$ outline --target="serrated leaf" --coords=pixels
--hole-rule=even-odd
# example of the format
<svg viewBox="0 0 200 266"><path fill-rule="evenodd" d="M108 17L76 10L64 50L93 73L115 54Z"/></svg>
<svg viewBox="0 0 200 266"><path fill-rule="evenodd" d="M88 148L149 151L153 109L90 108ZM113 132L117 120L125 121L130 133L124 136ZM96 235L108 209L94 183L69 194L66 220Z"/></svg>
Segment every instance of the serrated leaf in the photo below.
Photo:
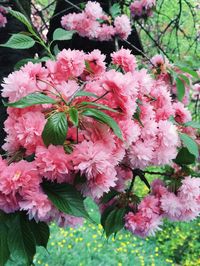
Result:
<svg viewBox="0 0 200 266"><path fill-rule="evenodd" d="M79 191L77 191L75 187L69 184L60 184L48 182L42 182L42 187L44 191L47 195L49 199L57 209L67 214L69 214L77 217L81 217L92 220L91 219L88 213L85 208L84 204L84 200L82 196Z"/></svg>
<svg viewBox="0 0 200 266"><path fill-rule="evenodd" d="M186 165L193 164L195 161L195 156L189 152L187 148L184 147L180 149L175 159L173 160L176 164L181 165Z"/></svg>
<svg viewBox="0 0 200 266"><path fill-rule="evenodd" d="M42 138L45 145L47 146L51 144L56 145L63 145L63 144L66 139L68 129L68 125L66 117L66 114L63 112L58 112L49 117L45 126L42 133Z"/></svg>
<svg viewBox="0 0 200 266"><path fill-rule="evenodd" d="M101 199L101 203L106 204L107 203L116 196L120 194L121 193L113 189L111 189L108 193L104 193L102 198Z"/></svg>
<svg viewBox="0 0 200 266"><path fill-rule="evenodd" d="M4 266L9 258L10 256L10 252L9 250L7 241L8 237L8 228L5 223L1 222L0 225L0 266Z"/></svg>
<svg viewBox="0 0 200 266"><path fill-rule="evenodd" d="M126 209L121 209L116 208L110 212L107 217L105 221L105 224L104 229L106 233L106 235L108 238L111 234L116 233L121 230L124 226L124 218L126 211Z"/></svg>
<svg viewBox="0 0 200 266"><path fill-rule="evenodd" d="M116 136L122 140L123 140L122 133L118 125L115 121L114 119L113 119L108 115L100 111L95 109L88 108L82 112L82 115L94 118L94 119L108 125L113 131Z"/></svg>
<svg viewBox="0 0 200 266"><path fill-rule="evenodd" d="M33 30L32 26L30 22L26 17L27 16L25 16L21 13L17 11L10 9L8 10L11 15L15 17L15 18L21 22L28 28L30 32L33 32Z"/></svg>
<svg viewBox="0 0 200 266"><path fill-rule="evenodd" d="M49 241L50 231L49 227L46 223L42 222L37 222L34 220L32 220L28 223L30 223L30 227L33 234L35 238L37 246L43 246L45 248L47 247L48 239Z"/></svg>
<svg viewBox="0 0 200 266"><path fill-rule="evenodd" d="M75 94L74 98L79 97L84 97L82 96L91 97L98 98L100 97L95 94L90 92L84 91L79 91Z"/></svg>
<svg viewBox="0 0 200 266"><path fill-rule="evenodd" d="M79 120L78 113L77 109L76 109L72 107L71 109L70 107L69 113L70 119L75 126L77 127L79 123Z"/></svg>
<svg viewBox="0 0 200 266"><path fill-rule="evenodd" d="M37 93L33 93L29 94L26 96L15 102L9 103L7 103L3 101L4 106L10 107L21 108L29 107L34 105L43 104L55 104L56 102L56 101L48 96L44 95L46 94L39 93L35 92Z"/></svg>
<svg viewBox="0 0 200 266"><path fill-rule="evenodd" d="M199 154L198 147L197 143L190 137L187 134L183 133L179 133L180 138L182 141L185 147L187 147L188 151L192 154L197 158L198 158Z"/></svg>
<svg viewBox="0 0 200 266"><path fill-rule="evenodd" d="M115 205L110 205L112 206L108 206L103 212L101 216L101 224L103 227L104 228L105 227L105 223L107 218L111 211L113 211L115 209Z"/></svg>
<svg viewBox="0 0 200 266"><path fill-rule="evenodd" d="M60 41L71 40L75 32L76 31L68 31L61 28L58 28L54 31L53 36L53 40L56 41Z"/></svg>
<svg viewBox="0 0 200 266"><path fill-rule="evenodd" d="M8 236L8 243L9 249L12 255L12 258L22 258L28 265L31 264L31 263L36 252L36 244L34 236L30 228L29 222L25 219L25 215L23 215L19 213L17 213L10 223L9 231Z"/></svg>
<svg viewBox="0 0 200 266"><path fill-rule="evenodd" d="M89 106L89 105L101 108L103 110L107 110L112 112L119 113L119 112L109 107L102 104L100 104L93 102L81 102L81 105L84 106Z"/></svg>
<svg viewBox="0 0 200 266"><path fill-rule="evenodd" d="M177 76L176 81L177 93L177 97L179 101L183 101L182 100L185 94L185 86L182 80L178 77Z"/></svg>
<svg viewBox="0 0 200 266"><path fill-rule="evenodd" d="M34 63L38 63L47 61L51 58L47 57L41 57L43 58L38 59L40 58L36 59L32 58L26 58L19 61L15 64L14 69L14 70L18 70L26 64L30 62Z"/></svg>
<svg viewBox="0 0 200 266"><path fill-rule="evenodd" d="M110 8L109 11L112 17L114 18L120 15L121 13L121 8L119 3L117 3L113 4Z"/></svg>
<svg viewBox="0 0 200 266"><path fill-rule="evenodd" d="M182 67L183 66L178 66L181 71L182 69L182 71L187 73L194 77L194 78L198 78L198 76L197 72L189 68L184 66Z"/></svg>
<svg viewBox="0 0 200 266"><path fill-rule="evenodd" d="M200 123L199 123L195 121L189 121L190 122L186 122L184 125L184 126L188 127L197 128L195 129L200 129Z"/></svg>
<svg viewBox="0 0 200 266"><path fill-rule="evenodd" d="M35 40L30 37L29 36L18 33L19 34L13 34L5 44L1 44L0 46L3 47L15 49L28 49L34 46L35 42Z"/></svg>

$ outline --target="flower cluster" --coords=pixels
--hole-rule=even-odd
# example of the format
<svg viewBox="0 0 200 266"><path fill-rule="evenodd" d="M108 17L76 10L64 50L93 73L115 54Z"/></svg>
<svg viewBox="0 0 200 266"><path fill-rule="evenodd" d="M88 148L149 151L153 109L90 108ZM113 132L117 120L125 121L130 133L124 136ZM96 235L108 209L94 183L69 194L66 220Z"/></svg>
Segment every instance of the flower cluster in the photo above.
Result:
<svg viewBox="0 0 200 266"><path fill-rule="evenodd" d="M118 16L112 21L111 17L104 13L103 9L98 2L93 2L89 1L86 5L84 10L80 13L71 13L62 17L61 23L62 27L68 30L75 30L79 35L83 37L87 37L90 39L95 39L101 41L108 41L112 40L116 36L117 36L123 39L127 39L131 32L131 26L129 18L125 15Z"/></svg>
<svg viewBox="0 0 200 266"><path fill-rule="evenodd" d="M191 72L189 68L182 66L183 67L177 65L171 64L168 59L161 55L157 54L151 58L151 68L157 80L162 80L166 85L171 92L171 93L174 97L178 97L177 82L181 83L185 90L185 93L182 102L184 105L188 105L190 101L190 96L192 96L192 100L197 100L199 96L200 87L198 81L199 76L200 78L200 72L199 70L192 72ZM194 76L197 81L197 83L193 84L192 79ZM190 92L192 91L192 95L190 95L191 93Z"/></svg>
<svg viewBox="0 0 200 266"><path fill-rule="evenodd" d="M3 6L0 6L0 29L1 27L5 27L5 26L7 23L7 17L6 19L5 14L7 14L7 12Z"/></svg>
<svg viewBox="0 0 200 266"><path fill-rule="evenodd" d="M146 18L150 16L152 16L152 11L154 7L155 9L156 4L156 0L137 0L130 4L131 15L132 15L134 19Z"/></svg>
<svg viewBox="0 0 200 266"><path fill-rule="evenodd" d="M176 194L170 191L166 186L164 182L159 179L154 180L151 186L151 195L145 197L141 202L138 207L138 211L136 213L130 212L126 215L125 220L126 220L125 227L133 233L143 237L149 235L154 235L157 230L160 230L160 226L164 217L174 221L189 221L194 219L200 215L200 179L197 178L185 177L182 181L181 185L178 189Z"/></svg>
<svg viewBox="0 0 200 266"><path fill-rule="evenodd" d="M28 63L19 70L12 73L4 79L2 95L11 102L8 108L8 116L4 126L7 136L3 148L9 155L7 160L0 159L0 209L7 213L11 213L18 210L26 211L30 218L45 222L56 221L61 226L81 223L80 219L67 215L60 211L54 206L45 193L42 185L45 180L52 183L73 185L82 195L91 197L97 201L112 188L120 192L125 192L127 183L132 177L131 169L139 168L143 169L148 166L170 164L177 154L177 148L181 146L178 134L179 128L168 119L173 115L177 121L186 122L191 120L190 114L180 102L173 102L168 88L162 80L154 80L146 69L138 69L136 60L129 50L122 49L111 54L113 68L106 69L105 57L98 49L88 54L77 50L64 49L57 56L55 61L48 60L44 65ZM153 194L145 198L139 206L139 212L126 214L126 227L136 234L145 235L156 230L160 223L161 210L170 218L186 220L196 216L200 209L192 209L191 201L198 202L199 198L198 184L188 177L182 184L177 195L169 193L164 185L159 187L155 183L152 187ZM180 214L177 208L173 215L165 198L174 197L181 205ZM43 102L44 97L49 100ZM97 9L94 16L98 15Z"/></svg>

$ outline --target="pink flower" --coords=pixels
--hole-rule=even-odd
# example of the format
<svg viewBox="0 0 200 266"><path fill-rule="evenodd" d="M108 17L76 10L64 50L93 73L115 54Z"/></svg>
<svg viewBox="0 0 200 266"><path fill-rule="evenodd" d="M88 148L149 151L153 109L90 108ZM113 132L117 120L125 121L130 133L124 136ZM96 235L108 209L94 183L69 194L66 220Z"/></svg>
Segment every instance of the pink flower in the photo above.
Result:
<svg viewBox="0 0 200 266"><path fill-rule="evenodd" d="M69 77L77 77L81 75L82 74L85 67L84 60L84 53L80 51L76 50L72 50L68 49L69 50L63 49L57 56L57 63L56 61L57 70L65 81L68 80Z"/></svg>
<svg viewBox="0 0 200 266"><path fill-rule="evenodd" d="M44 115L40 112L28 112L23 115L23 116L19 117L16 121L12 126L15 130L16 138L19 144L26 149L28 154L34 153L35 150L38 145L42 145L43 143L42 137L41 137L44 126L46 121ZM8 131L8 137L9 135L9 128L6 128L7 133ZM12 128L11 131L12 133ZM8 141L9 143L9 138Z"/></svg>
<svg viewBox="0 0 200 266"><path fill-rule="evenodd" d="M141 237L145 237L151 235L155 235L156 231L161 230L160 227L162 224L161 218L159 215L153 214L151 218L149 218L142 214L142 212L138 212L135 214L131 212L129 212L125 217L125 227L134 234Z"/></svg>
<svg viewBox="0 0 200 266"><path fill-rule="evenodd" d="M15 195L16 197L23 196L26 192L34 189L38 187L40 182L41 182L40 178L38 175L35 163L33 162L29 163L25 161L21 161L16 163L11 164L3 170L0 177L0 192L1 192L5 195L9 196L10 195Z"/></svg>
<svg viewBox="0 0 200 266"><path fill-rule="evenodd" d="M147 140L143 141L139 140L133 144L129 147L128 153L128 157L130 161L130 164L132 168L138 168L143 169L147 166L152 164L151 163L153 158L153 152L155 144L154 142L150 140Z"/></svg>
<svg viewBox="0 0 200 266"><path fill-rule="evenodd" d="M95 20L102 17L104 15L103 10L98 2L95 1L95 2L88 1L85 7L85 10L84 11L87 16L91 19Z"/></svg>
<svg viewBox="0 0 200 266"><path fill-rule="evenodd" d="M92 75L100 75L104 73L106 69L105 60L105 55L101 54L102 53L98 50L95 50L85 56L85 59L86 61L89 65L89 71L93 72L91 74ZM86 71L85 75L89 75L90 73L87 73Z"/></svg>
<svg viewBox="0 0 200 266"><path fill-rule="evenodd" d="M125 15L120 15L122 16L117 16L114 21L114 25L115 27L116 33L119 37L123 39L127 39L128 37L131 33L131 26L129 18Z"/></svg>
<svg viewBox="0 0 200 266"><path fill-rule="evenodd" d="M63 147L50 145L48 148L40 146L37 146L36 151L36 159L35 159L40 175L46 178L51 181L56 181L59 183L66 182L70 182L74 179L73 178L70 172L71 169L70 158L64 151Z"/></svg>
<svg viewBox="0 0 200 266"><path fill-rule="evenodd" d="M200 196L200 179L198 178L192 178L188 176L189 177L185 177L180 188L179 189L178 196L182 199L188 200L189 201L194 199L198 199Z"/></svg>
<svg viewBox="0 0 200 266"><path fill-rule="evenodd" d="M97 37L95 37L101 41L108 41L112 40L112 39L116 33L116 32L115 28L111 25L104 24L99 28Z"/></svg>
<svg viewBox="0 0 200 266"><path fill-rule="evenodd" d="M175 118L176 122L181 124L184 123L185 123L192 120L191 114L187 108L185 107L184 107L183 103L179 102L175 102L174 104L173 102L173 108L175 112Z"/></svg>
<svg viewBox="0 0 200 266"><path fill-rule="evenodd" d="M37 222L40 221L47 221L49 218L52 206L52 205L48 199L47 195L42 192L43 191L38 190L35 190L31 191L27 191L23 197L23 199L19 202L20 210L28 211L27 212L28 216L29 214L29 219L33 219L34 218Z"/></svg>
<svg viewBox="0 0 200 266"><path fill-rule="evenodd" d="M84 188L85 193L91 193L93 197L97 197L97 198L102 196L104 192L108 192L110 188L115 185L116 177L116 172L114 166L111 162L112 156L107 149L103 145L98 142L94 143L90 141L84 141L80 144L77 144L76 147L71 155L72 157L72 162L76 171L80 171L81 174L86 176L87 180L87 184Z"/></svg>
<svg viewBox="0 0 200 266"><path fill-rule="evenodd" d="M1 12L0 15L0 28L3 27L5 27L7 23L7 19Z"/></svg>
<svg viewBox="0 0 200 266"><path fill-rule="evenodd" d="M137 65L135 56L132 53L131 55L131 51L127 49L123 49L123 48L118 51L111 54L113 64L120 66L126 72L132 72L132 74L135 70L136 66Z"/></svg>
<svg viewBox="0 0 200 266"><path fill-rule="evenodd" d="M133 17L141 17L143 12L143 6L141 1L136 1L138 0L134 1L133 4L132 2L130 6L131 14Z"/></svg>
<svg viewBox="0 0 200 266"><path fill-rule="evenodd" d="M39 89L35 86L35 82L31 80L31 79L28 73L24 72L21 70L11 73L7 78L4 78L4 82L2 85L3 89L2 94L3 97L8 97L10 102L14 102L25 96L38 90Z"/></svg>

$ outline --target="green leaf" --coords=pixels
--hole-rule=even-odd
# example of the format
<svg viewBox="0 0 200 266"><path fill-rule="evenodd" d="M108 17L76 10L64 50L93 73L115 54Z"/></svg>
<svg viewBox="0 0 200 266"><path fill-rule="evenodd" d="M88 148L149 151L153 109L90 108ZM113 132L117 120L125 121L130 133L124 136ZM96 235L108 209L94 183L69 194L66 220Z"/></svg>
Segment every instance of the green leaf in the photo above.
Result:
<svg viewBox="0 0 200 266"><path fill-rule="evenodd" d="M135 113L133 114L133 118L137 121L138 121L141 126L144 127L144 126L140 118L140 115L141 111L139 106L138 106Z"/></svg>
<svg viewBox="0 0 200 266"><path fill-rule="evenodd" d="M109 12L113 18L114 18L120 15L121 13L121 8L119 3L116 3L114 4L110 7Z"/></svg>
<svg viewBox="0 0 200 266"><path fill-rule="evenodd" d="M49 59L49 57L42 57L41 59L37 58L39 59L30 58L26 58L19 61L15 64L14 69L15 70L19 70L21 67L30 62L34 63L38 63L48 61Z"/></svg>
<svg viewBox="0 0 200 266"><path fill-rule="evenodd" d="M7 241L8 237L8 226L7 228L6 224L1 222L0 225L0 266L4 266L9 258L10 256L10 252L9 250Z"/></svg>
<svg viewBox="0 0 200 266"><path fill-rule="evenodd" d="M61 28L58 28L54 31L53 36L53 41L60 41L71 40L75 32L76 31L68 31Z"/></svg>
<svg viewBox="0 0 200 266"><path fill-rule="evenodd" d="M66 117L66 114L63 112L58 112L60 113L56 113L49 117L42 133L42 137L45 145L47 146L51 144L56 145L63 145L63 144L66 139L68 129L68 125Z"/></svg>
<svg viewBox="0 0 200 266"><path fill-rule="evenodd" d="M26 96L15 102L9 103L7 103L3 101L4 106L19 108L23 108L35 105L42 104L55 104L56 102L55 100L45 95L46 94L39 93L35 92L37 93L33 93L29 94Z"/></svg>
<svg viewBox="0 0 200 266"><path fill-rule="evenodd" d="M103 110L107 110L112 112L119 113L119 112L107 106L93 102L81 102L81 105L85 106L86 104L86 106L89 105L101 108Z"/></svg>
<svg viewBox="0 0 200 266"><path fill-rule="evenodd" d="M93 72L88 61L85 60L85 65L86 69L89 73L93 73Z"/></svg>
<svg viewBox="0 0 200 266"><path fill-rule="evenodd" d="M78 91L74 97L74 98L77 97L84 97L82 96L91 97L98 98L100 97L95 94L90 92L84 91Z"/></svg>
<svg viewBox="0 0 200 266"><path fill-rule="evenodd" d="M86 218L91 220L91 219L88 213L85 208L84 204L84 200L81 194L77 191L75 187L69 184L60 184L48 182L42 182L42 187L44 191L47 195L49 199L57 209L63 212L77 217L81 217Z"/></svg>
<svg viewBox="0 0 200 266"><path fill-rule="evenodd" d="M88 108L82 112L82 115L86 116L91 117L99 121L108 125L113 131L116 136L122 140L123 140L122 134L120 129L117 123L108 115L100 111L95 109Z"/></svg>
<svg viewBox="0 0 200 266"><path fill-rule="evenodd" d="M199 79L197 78L199 78L197 72L189 68L184 66L182 67L183 66L178 66L180 70L183 70L181 71L185 72L189 74L195 78Z"/></svg>
<svg viewBox="0 0 200 266"><path fill-rule="evenodd" d="M31 230L35 238L37 246L43 246L45 248L47 247L48 239L49 241L50 231L49 227L46 223L42 222L38 222L38 224L35 220L31 220L30 222L29 220Z"/></svg>
<svg viewBox="0 0 200 266"><path fill-rule="evenodd" d="M36 244L34 236L30 228L30 226L29 222L26 218L26 216L20 213L17 213L10 223L10 226L8 236L8 245L13 259L21 258L27 263L23 265L29 264L27 265L31 264L31 263L36 252Z"/></svg>
<svg viewBox="0 0 200 266"><path fill-rule="evenodd" d="M182 100L185 94L185 87L183 82L178 76L176 79L177 94L178 99L179 101L183 101Z"/></svg>
<svg viewBox="0 0 200 266"><path fill-rule="evenodd" d="M34 46L35 42L35 40L30 37L29 36L18 33L19 34L13 34L5 44L1 44L0 46L3 47L15 49L28 49Z"/></svg>
<svg viewBox="0 0 200 266"><path fill-rule="evenodd" d="M181 165L186 165L193 164L195 161L195 156L189 152L187 148L184 147L180 149L175 159L173 160L176 164Z"/></svg>
<svg viewBox="0 0 200 266"><path fill-rule="evenodd" d="M188 127L197 128L195 129L200 129L200 123L199 123L195 121L189 121L190 122L186 122L184 125L184 126Z"/></svg>
<svg viewBox="0 0 200 266"><path fill-rule="evenodd" d="M116 196L120 194L121 193L113 189L111 189L108 193L104 193L103 197L101 199L101 203L106 204L107 203Z"/></svg>
<svg viewBox="0 0 200 266"><path fill-rule="evenodd" d="M30 32L34 32L34 31L30 22L27 18L26 16L25 16L21 13L17 11L15 11L11 9L8 10L11 15L15 17L15 18L21 22L28 28Z"/></svg>
<svg viewBox="0 0 200 266"><path fill-rule="evenodd" d="M115 209L115 205L110 205L112 206L108 206L103 212L101 216L101 224L103 227L104 228L105 227L105 223L107 218L110 213L111 212Z"/></svg>
<svg viewBox="0 0 200 266"><path fill-rule="evenodd" d="M79 120L78 113L77 109L73 108L70 108L69 113L70 119L75 126L77 127L79 123Z"/></svg>
<svg viewBox="0 0 200 266"><path fill-rule="evenodd" d="M108 238L111 234L116 233L121 230L124 226L124 218L126 211L126 209L121 209L116 208L110 212L107 217L105 221L105 224L104 229L106 233L106 235Z"/></svg>
<svg viewBox="0 0 200 266"><path fill-rule="evenodd" d="M199 155L198 147L197 143L190 137L186 134L182 133L179 133L180 138L182 141L185 147L186 146L188 150L191 154L193 154L197 159Z"/></svg>
<svg viewBox="0 0 200 266"><path fill-rule="evenodd" d="M185 81L188 86L190 85L190 81L188 77L182 74L179 74L179 76L181 79Z"/></svg>

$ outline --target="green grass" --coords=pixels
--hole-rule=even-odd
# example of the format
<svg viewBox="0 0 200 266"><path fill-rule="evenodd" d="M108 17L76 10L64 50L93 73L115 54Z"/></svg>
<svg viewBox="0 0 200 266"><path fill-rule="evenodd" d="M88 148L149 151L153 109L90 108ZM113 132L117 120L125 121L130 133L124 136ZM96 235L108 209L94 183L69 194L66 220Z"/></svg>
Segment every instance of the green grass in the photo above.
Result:
<svg viewBox="0 0 200 266"><path fill-rule="evenodd" d="M71 228L63 229L59 228L53 223L51 227L51 237L48 246L48 252L41 248L39 248L34 260L35 265L50 266L125 266L146 266L161 266L174 265L196 266L200 265L200 246L199 242L200 222L196 221L190 223L166 223L162 232L158 232L157 236L145 239L142 239L134 236L125 230L120 232L116 237L117 238L112 237L107 241L100 225L95 225L85 222L83 227L75 229ZM90 209L91 216L96 220L98 220L97 207L89 200L87 204Z"/></svg>

